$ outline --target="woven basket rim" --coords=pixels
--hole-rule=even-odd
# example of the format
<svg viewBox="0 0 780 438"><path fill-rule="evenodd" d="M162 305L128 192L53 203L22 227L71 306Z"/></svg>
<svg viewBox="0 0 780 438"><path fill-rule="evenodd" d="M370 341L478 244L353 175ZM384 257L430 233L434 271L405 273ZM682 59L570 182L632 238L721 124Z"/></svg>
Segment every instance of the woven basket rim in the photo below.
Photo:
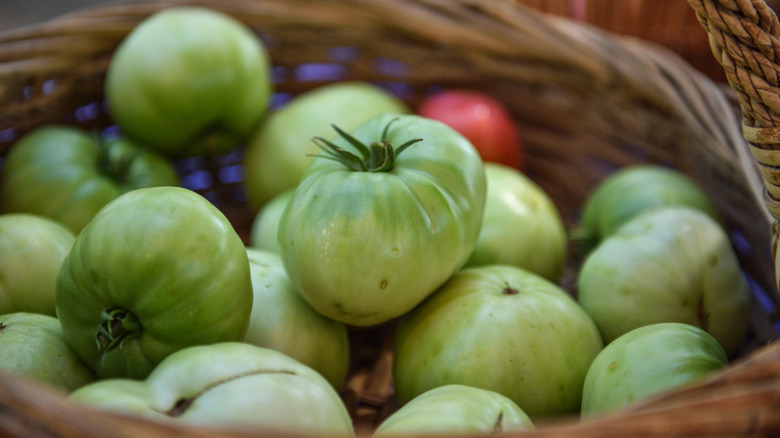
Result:
<svg viewBox="0 0 780 438"><path fill-rule="evenodd" d="M354 36L376 35L370 17L387 16L401 10L409 20L382 20L382 30L401 36L392 48L408 43L411 56L422 56L438 47L443 53L458 52L451 59L469 60L498 83L517 77L518 88L564 101L566 97L588 95L588 86L603 91L612 106L624 103L661 121L679 118L676 135L687 135L707 152L688 158L689 171L700 165L719 166L713 184L726 177L738 184L734 195L723 193L721 208L740 202L729 214L734 226L746 229L747 240L770 242L774 220L763 204L766 196L760 172L734 112L740 98L694 69L680 57L657 44L631 37L625 37L509 2L482 0L330 0L312 4L303 0L242 1L238 0L148 0L86 8L47 22L0 32L0 101L8 104L0 110L0 155L10 149L12 141L2 141L2 133L13 130L14 139L74 105L67 97L95 85L91 82L102 74L116 45L142 19L157 10L186 4L217 8L237 16L281 52L286 47L271 38L274 29L295 29L302 34L352 23ZM740 434L751 424L780 431L775 407L780 387L775 381L780 373L780 346L772 342L735 361L728 370L692 387L657 396L605 418L581 422L576 418L566 418L517 436L600 436L610 430L623 435L662 434L668 428L680 437L711 433ZM0 409L20 415L8 426L0 425L0 432L15 427L53 431L60 436L98 436L127 427L120 435L179 433L179 429L111 414L75 410L60 394L0 373ZM604 131L614 126L619 133L614 140L629 142L632 132L632 114L622 114L624 119L603 121ZM763 261L756 276L767 287L772 267L761 247L746 262ZM187 428L188 436L248 436L253 433ZM542 125L528 135L534 142L567 137ZM568 111L555 120L580 133L587 130ZM59 87L51 95L41 96L43 84L55 77ZM301 81L288 85L295 92L303 92L320 84ZM406 80L425 83L433 73L414 71ZM455 70L440 81L452 85L465 83ZM514 102L516 113L534 117L528 103ZM777 290L767 290L775 306L780 300ZM20 98L19 89L31 89L32 98ZM555 158L539 157L557 171ZM283 61L291 65L298 60L290 54ZM78 104L90 102L101 93L96 92ZM36 418L45 408L50 418ZM706 412L694 422L692 412ZM470 26L452 27L455 22L467 22ZM561 109L552 104L546 115ZM618 160L625 159L622 151L614 155ZM696 176L701 180L708 178L704 171ZM642 131L644 135L665 133ZM304 25L316 22L316 29ZM617 110L608 115L622 116Z"/></svg>

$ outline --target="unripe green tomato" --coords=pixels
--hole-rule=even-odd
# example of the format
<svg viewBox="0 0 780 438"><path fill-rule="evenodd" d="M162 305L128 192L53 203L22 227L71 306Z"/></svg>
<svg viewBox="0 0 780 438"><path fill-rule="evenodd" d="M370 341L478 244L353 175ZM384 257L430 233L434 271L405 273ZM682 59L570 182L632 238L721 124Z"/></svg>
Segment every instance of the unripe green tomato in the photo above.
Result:
<svg viewBox="0 0 780 438"><path fill-rule="evenodd" d="M0 313L29 312L55 316L55 288L56 280L61 264L69 252L75 240L74 233L61 224L50 219L41 216L21 213L0 214Z"/></svg>
<svg viewBox="0 0 780 438"><path fill-rule="evenodd" d="M336 389L340 389L345 379L349 363L349 344L347 328L344 324L329 319L316 312L296 291L289 279L278 254L252 248L247 249L250 266L254 295L252 311L248 330L244 341L262 347L270 348L286 354L323 375Z"/></svg>
<svg viewBox="0 0 780 438"><path fill-rule="evenodd" d="M338 157L352 156L348 163L318 155L307 170L284 211L278 231L280 252L285 268L296 289L317 312L348 325L363 326L377 325L404 314L418 304L464 265L476 244L484 212L486 186L483 162L475 148L461 135L443 123L415 115L384 114L368 121L332 143ZM365 156L354 143L363 144Z"/></svg>
<svg viewBox="0 0 780 438"><path fill-rule="evenodd" d="M278 234L279 224L282 214L293 194L294 188L291 188L284 191L275 196L258 211L253 221L250 232L250 240L251 246L255 248L272 252L279 254Z"/></svg>
<svg viewBox="0 0 780 438"><path fill-rule="evenodd" d="M606 343L611 342L628 331L649 324L665 322L685 323L702 328L718 340L729 355L734 354L743 341L748 329L750 307L752 298L748 283L727 234L719 223L700 210L684 206L670 206L647 211L630 220L614 234L602 242L585 260L578 275L578 300L595 321Z"/></svg>
<svg viewBox="0 0 780 438"><path fill-rule="evenodd" d="M393 373L397 399L402 405L430 389L448 384L460 384L495 391L511 399L533 420L577 413L580 408L583 382L589 366L604 345L593 321L569 294L554 283L519 267L508 265L486 265L462 269L426 300L401 318L395 337Z"/></svg>
<svg viewBox="0 0 780 438"><path fill-rule="evenodd" d="M66 340L76 354L102 378L111 377L143 378L166 356L187 346L243 340L248 326L253 297L249 264L244 244L224 214L202 196L190 190L178 187L158 187L136 190L122 195L104 207L78 236L57 277L55 300L56 310Z"/></svg>
<svg viewBox="0 0 780 438"><path fill-rule="evenodd" d="M267 111L272 85L270 78L270 61L264 44L245 24L230 16L207 8L179 6L165 9L150 16L133 29L119 45L110 62L106 75L105 92L110 114L127 136L142 142L158 153L177 157L225 153L238 146L256 126Z"/></svg>
<svg viewBox="0 0 780 438"><path fill-rule="evenodd" d="M75 233L79 232L103 206L123 193L139 188L159 186L178 186L178 176L171 162L162 157L123 137L103 140L77 128L65 125L47 125L25 135L12 147L5 159L0 177L0 208L4 212L21 212L42 215L61 223Z"/></svg>
<svg viewBox="0 0 780 438"><path fill-rule="evenodd" d="M566 229L556 206L542 188L520 171L514 168L496 163L486 162L487 192L484 219L477 244L465 266L475 266L491 264L508 264L527 269L552 281L557 281L562 273L567 253L567 238Z"/></svg>
<svg viewBox="0 0 780 438"><path fill-rule="evenodd" d="M59 322L54 316L22 312L0 314L0 370L24 377L65 392L70 392L95 380L96 376L70 349L63 339Z"/></svg>
<svg viewBox="0 0 780 438"><path fill-rule="evenodd" d="M520 431L531 430L535 428L530 418L510 399L496 392L463 385L451 384L432 389L418 396L386 418L374 432L373 437L409 436L428 435L488 435Z"/></svg>
<svg viewBox="0 0 780 438"><path fill-rule="evenodd" d="M575 236L584 246L587 252L598 245L601 241L617 232L620 227L632 218L645 211L664 206L686 206L701 210L720 222L720 216L715 205L703 189L684 173L676 169L654 164L635 164L621 168L610 174L596 187L585 201L580 228L575 231Z"/></svg>
<svg viewBox="0 0 780 438"><path fill-rule="evenodd" d="M589 417L614 411L654 395L694 383L728 366L728 359L722 347L709 333L688 324L674 323L658 323L637 328L624 334L605 347L592 363L585 380L583 389L582 416Z"/></svg>
<svg viewBox="0 0 780 438"><path fill-rule="evenodd" d="M298 436L318 435L336 437L352 437L354 433L351 419L344 403L335 390L322 376L310 368L277 351L244 343L227 342L194 346L177 351L161 362L145 380L117 379L104 379L85 386L71 394L69 399L80 404L128 415L133 415L171 424L184 424L205 428L234 428Z"/></svg>
<svg viewBox="0 0 780 438"><path fill-rule="evenodd" d="M270 113L252 135L247 145L244 165L246 172L246 189L250 206L256 212L272 198L283 191L296 187L312 159L311 155L321 151L311 139L316 136L332 139L336 136L332 123L348 133L364 122L383 113L409 114L411 110L405 103L387 91L371 83L346 81L322 86L297 96L280 108Z"/></svg>

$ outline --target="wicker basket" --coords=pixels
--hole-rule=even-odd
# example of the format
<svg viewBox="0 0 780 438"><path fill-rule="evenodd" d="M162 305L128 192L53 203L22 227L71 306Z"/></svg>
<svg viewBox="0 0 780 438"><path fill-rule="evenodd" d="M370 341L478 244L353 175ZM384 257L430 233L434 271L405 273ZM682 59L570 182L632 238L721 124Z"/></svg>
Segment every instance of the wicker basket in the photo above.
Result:
<svg viewBox="0 0 780 438"><path fill-rule="evenodd" d="M102 104L103 77L113 49L134 26L155 11L175 5L195 4L227 12L249 25L266 43L275 67L284 72L275 89L294 95L332 81L352 79L376 82L399 94L413 107L434 88L449 87L478 89L503 101L522 126L527 158L526 172L551 195L568 225L575 226L584 197L606 174L622 165L639 162L670 164L684 171L707 190L723 213L755 295L750 337L729 369L700 384L658 396L607 417L583 422L575 417L540 425L522 436L739 436L780 434L780 346L771 342L778 332L778 295L773 254L775 217L780 217L780 206L768 192L778 193L778 120L780 112L778 20L763 1L689 1L710 39L715 57L722 64L732 90L717 84L671 50L642 39L622 37L564 17L547 14L515 2L494 0L197 0L149 0L87 9L49 22L0 34L0 154L4 154L22 134L46 123L63 122L91 129L112 126ZM258 432L170 426L87 409L66 401L61 393L0 373L0 436L54 436L63 437L156 436L221 437L258 436ZM391 325L351 331L353 346L352 369L341 393L352 414L359 437L364 436L395 408L391 377ZM242 195L241 181L219 181L219 169L241 164L241 149L225 156L188 159L176 163L184 182L191 173L213 173L213 185L197 189L223 210L246 242L253 217ZM332 65L337 77L312 80L301 73L301 67L314 63ZM562 284L573 293L574 262Z"/></svg>

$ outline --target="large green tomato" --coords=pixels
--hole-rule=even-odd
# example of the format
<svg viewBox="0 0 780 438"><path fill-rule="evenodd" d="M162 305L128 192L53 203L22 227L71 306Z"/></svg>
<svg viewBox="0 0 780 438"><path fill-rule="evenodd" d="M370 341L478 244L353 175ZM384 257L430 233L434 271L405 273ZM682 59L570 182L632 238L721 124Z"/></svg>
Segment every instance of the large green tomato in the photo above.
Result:
<svg viewBox="0 0 780 438"><path fill-rule="evenodd" d="M582 416L587 417L614 411L627 406L636 401L698 381L729 365L728 359L721 345L708 333L694 326L678 323L658 323L637 328L621 336L605 347L592 363L583 385Z"/></svg>
<svg viewBox="0 0 780 438"><path fill-rule="evenodd" d="M244 165L246 172L245 181L249 204L256 212L272 198L285 190L295 188L312 159L311 155L320 151L311 139L316 136L332 139L336 134L331 127L332 123L349 132L364 122L382 113L410 113L411 111L404 102L378 86L365 82L352 82L348 81L324 85L297 96L282 107L270 113L253 134L247 145Z"/></svg>
<svg viewBox="0 0 780 438"><path fill-rule="evenodd" d="M58 275L55 296L56 310L66 340L77 355L101 377L125 376L139 378L145 377L157 363L173 352L188 346L243 339L248 326L253 297L248 258L242 241L223 214L198 193L180 187L159 187L138 190L122 195L103 208L78 236Z"/></svg>
<svg viewBox="0 0 780 438"><path fill-rule="evenodd" d="M393 374L397 398L402 405L430 389L449 384L460 384L495 391L511 399L533 419L579 412L584 378L591 363L603 346L597 327L575 300L554 283L519 267L508 265L488 265L464 268L425 301L401 318L395 340Z"/></svg>
<svg viewBox="0 0 780 438"><path fill-rule="evenodd" d="M70 392L97 379L92 371L72 352L63 339L59 322L54 316L22 312L0 315L0 370L16 375L21 376L65 392Z"/></svg>
<svg viewBox="0 0 780 438"><path fill-rule="evenodd" d="M346 407L338 394L325 379L312 369L277 351L242 343L227 342L203 346L193 346L171 354L143 381L127 379L105 379L83 387L71 394L69 400L113 412L144 417L152 420L206 427L224 427L295 435L354 436L354 430Z"/></svg>
<svg viewBox="0 0 780 438"><path fill-rule="evenodd" d="M605 342L609 343L630 330L653 323L668 322L687 323L703 329L715 337L730 356L741 344L748 328L751 295L748 284L726 233L719 223L699 210L683 206L655 208L635 217L597 247L583 263L578 276L578 299L599 327Z"/></svg>
<svg viewBox="0 0 780 438"><path fill-rule="evenodd" d="M507 432L530 430L535 428L530 418L510 399L496 392L463 385L451 384L432 389L418 396L386 418L374 432L373 437L436 435L467 435L471 436L497 434Z"/></svg>
<svg viewBox="0 0 780 438"><path fill-rule="evenodd" d="M75 240L75 234L61 224L41 216L19 213L0 214L0 313L27 312L38 313L55 316L55 283L61 264L69 252Z"/></svg>
<svg viewBox="0 0 780 438"><path fill-rule="evenodd" d="M336 389L340 389L345 379L349 364L349 344L347 327L343 324L324 317L312 309L293 287L277 254L248 247L248 251L254 294L253 306L249 327L245 338L245 342L279 351L314 369L324 376Z"/></svg>
<svg viewBox="0 0 780 438"><path fill-rule="evenodd" d="M413 115L383 114L363 124L352 133L335 140L310 166L283 213L278 232L280 251L284 265L295 287L314 309L327 317L350 325L365 326L375 325L404 314L430 294L463 266L476 244L484 212L486 181L484 166L476 149L461 135L441 122ZM364 146L362 151L355 145L361 142Z"/></svg>
<svg viewBox="0 0 780 438"><path fill-rule="evenodd" d="M139 140L160 153L172 156L187 156L224 153L234 148L247 137L266 113L272 88L270 80L270 61L263 42L247 26L232 17L209 9L194 7L172 7L156 13L143 21L122 41L113 55L106 74L105 92L111 116L129 137Z"/></svg>
<svg viewBox="0 0 780 438"><path fill-rule="evenodd" d="M660 165L646 164L634 164L619 169L606 177L593 191L585 201L580 227L572 233L588 252L604 239L612 235L626 222L644 211L665 206L686 206L699 209L719 221L720 216L715 205L705 192L685 174L678 170Z"/></svg>
<svg viewBox="0 0 780 438"><path fill-rule="evenodd" d="M478 242L465 266L474 266L492 264L508 264L522 267L553 281L557 281L562 273L567 254L567 237L566 228L557 208L545 191L519 170L502 164L486 162L485 166L487 178L487 194L484 218Z"/></svg>
<svg viewBox="0 0 780 438"><path fill-rule="evenodd" d="M157 186L178 186L178 177L172 164L156 154L146 151L136 144L122 138L103 141L77 128L64 125L48 125L31 132L23 137L12 147L5 160L0 179L0 207L3 212L25 212L52 218L78 233L100 208L121 194L139 188Z"/></svg>

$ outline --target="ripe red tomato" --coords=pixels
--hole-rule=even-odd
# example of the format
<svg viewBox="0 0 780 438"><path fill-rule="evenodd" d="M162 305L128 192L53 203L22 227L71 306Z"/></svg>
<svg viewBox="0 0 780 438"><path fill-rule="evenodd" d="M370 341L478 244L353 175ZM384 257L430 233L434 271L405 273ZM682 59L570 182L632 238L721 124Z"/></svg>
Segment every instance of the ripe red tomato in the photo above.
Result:
<svg viewBox="0 0 780 438"><path fill-rule="evenodd" d="M417 113L422 116L438 120L450 126L471 141L485 161L501 163L518 169L522 168L524 155L518 126L502 103L488 95L475 91L451 89L432 95L424 100L417 109Z"/></svg>

